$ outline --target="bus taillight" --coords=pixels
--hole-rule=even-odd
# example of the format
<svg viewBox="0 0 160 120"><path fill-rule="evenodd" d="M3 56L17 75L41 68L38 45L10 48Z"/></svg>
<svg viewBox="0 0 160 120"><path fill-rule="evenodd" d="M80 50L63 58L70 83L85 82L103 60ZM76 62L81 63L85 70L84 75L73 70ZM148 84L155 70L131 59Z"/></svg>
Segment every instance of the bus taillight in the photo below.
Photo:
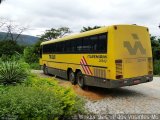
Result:
<svg viewBox="0 0 160 120"><path fill-rule="evenodd" d="M115 60L116 68L116 79L120 79L123 78L123 75L122 68L123 70L122 66L123 68L122 64L122 60Z"/></svg>

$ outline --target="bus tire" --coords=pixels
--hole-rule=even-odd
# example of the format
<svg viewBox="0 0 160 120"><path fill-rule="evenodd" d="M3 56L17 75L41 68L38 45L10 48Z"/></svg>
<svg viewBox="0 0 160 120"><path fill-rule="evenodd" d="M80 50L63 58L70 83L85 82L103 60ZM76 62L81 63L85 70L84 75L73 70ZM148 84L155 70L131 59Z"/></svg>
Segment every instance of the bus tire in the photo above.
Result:
<svg viewBox="0 0 160 120"><path fill-rule="evenodd" d="M46 65L44 65L43 68L43 73L46 75L48 75L48 69Z"/></svg>
<svg viewBox="0 0 160 120"><path fill-rule="evenodd" d="M73 71L71 69L68 74L68 78L70 82L74 85L76 84L75 77L75 75Z"/></svg>
<svg viewBox="0 0 160 120"><path fill-rule="evenodd" d="M84 83L85 79L84 76L80 70L76 75L76 79L79 86L83 89L85 88L85 84Z"/></svg>

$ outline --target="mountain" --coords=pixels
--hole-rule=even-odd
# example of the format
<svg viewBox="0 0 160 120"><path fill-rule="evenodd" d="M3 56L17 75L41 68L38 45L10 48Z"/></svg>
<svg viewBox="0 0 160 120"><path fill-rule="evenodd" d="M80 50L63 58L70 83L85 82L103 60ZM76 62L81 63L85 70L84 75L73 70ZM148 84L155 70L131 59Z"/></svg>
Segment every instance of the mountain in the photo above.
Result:
<svg viewBox="0 0 160 120"><path fill-rule="evenodd" d="M32 36L28 35L22 35L24 34L20 35L20 36L17 41L20 45L30 45L34 44L38 41L39 37ZM6 38L7 34L8 33L3 32L0 32L0 40L4 40L5 38L8 39ZM17 35L18 34L13 34L13 37L16 37Z"/></svg>

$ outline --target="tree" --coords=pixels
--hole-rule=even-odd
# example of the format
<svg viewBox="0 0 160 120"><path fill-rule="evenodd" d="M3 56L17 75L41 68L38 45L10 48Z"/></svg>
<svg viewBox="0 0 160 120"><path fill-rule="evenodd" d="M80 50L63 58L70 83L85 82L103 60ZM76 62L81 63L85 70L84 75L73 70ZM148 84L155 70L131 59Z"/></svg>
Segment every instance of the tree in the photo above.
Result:
<svg viewBox="0 0 160 120"><path fill-rule="evenodd" d="M23 49L23 47L19 46L16 41L8 40L2 40L4 41L0 41L0 57L3 55L7 56L11 56L17 52L20 53L22 53Z"/></svg>
<svg viewBox="0 0 160 120"><path fill-rule="evenodd" d="M91 30L100 28L102 26L96 26L92 27L88 26L89 27L83 27L80 32L84 32L89 31Z"/></svg>
<svg viewBox="0 0 160 120"><path fill-rule="evenodd" d="M2 18L0 18L0 32L4 32L7 33L6 36L4 36L0 37L1 41L0 42L0 58L3 55L10 56L14 54L16 53L14 52L22 53L22 52L24 48L24 46L22 46L18 45L17 40L20 36L25 29L26 31L26 27L23 27L17 24L15 24L15 22Z"/></svg>
<svg viewBox="0 0 160 120"><path fill-rule="evenodd" d="M61 27L57 29L51 28L50 30L46 30L44 34L42 35L41 36L39 40L35 45L25 48L24 53L24 57L26 62L29 63L34 63L38 62L39 58L40 45L42 41L44 41L54 39L59 38L66 35L67 34L71 33L70 29L67 27Z"/></svg>
<svg viewBox="0 0 160 120"><path fill-rule="evenodd" d="M160 60L160 38L158 38L155 36L150 36L152 49L153 59L154 60Z"/></svg>
<svg viewBox="0 0 160 120"><path fill-rule="evenodd" d="M1 22L0 20L0 32L4 32L7 33L5 37L4 36L4 40L7 39L8 40L17 41L21 34L26 30L27 30L28 27L26 26L22 26L10 20L4 19L5 18L0 18Z"/></svg>
<svg viewBox="0 0 160 120"><path fill-rule="evenodd" d="M71 33L70 29L67 27L61 27L57 29L51 28L50 30L46 30L44 34L42 34L40 38L42 41L54 39L63 37L65 35Z"/></svg>

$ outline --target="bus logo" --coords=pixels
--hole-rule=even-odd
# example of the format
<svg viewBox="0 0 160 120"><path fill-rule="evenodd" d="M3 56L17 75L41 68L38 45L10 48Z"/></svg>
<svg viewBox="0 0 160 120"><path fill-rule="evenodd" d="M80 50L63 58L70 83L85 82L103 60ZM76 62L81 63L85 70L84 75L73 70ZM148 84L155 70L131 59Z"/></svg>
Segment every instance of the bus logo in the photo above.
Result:
<svg viewBox="0 0 160 120"><path fill-rule="evenodd" d="M80 64L83 69L83 71L86 73L84 74L92 75L92 73L90 69L84 56L83 56L81 60L80 59Z"/></svg>
<svg viewBox="0 0 160 120"><path fill-rule="evenodd" d="M132 36L135 41L135 43L133 47L132 46L130 42L128 41L124 41L123 46L124 44L125 49L126 47L130 55L136 55L137 51L140 50L141 54L145 54L144 55L146 54L146 49L143 48L142 44L139 39L137 34L132 34Z"/></svg>

